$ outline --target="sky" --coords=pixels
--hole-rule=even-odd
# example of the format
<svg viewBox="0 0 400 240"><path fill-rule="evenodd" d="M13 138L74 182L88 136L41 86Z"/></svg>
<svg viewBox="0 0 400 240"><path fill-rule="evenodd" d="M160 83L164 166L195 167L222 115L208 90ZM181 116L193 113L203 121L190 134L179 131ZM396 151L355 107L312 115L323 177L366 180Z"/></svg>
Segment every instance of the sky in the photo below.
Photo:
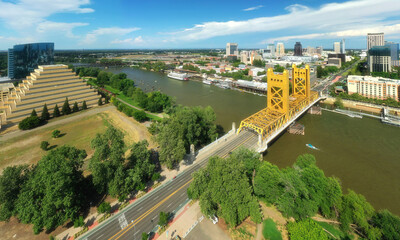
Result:
<svg viewBox="0 0 400 240"><path fill-rule="evenodd" d="M286 48L293 48L295 41L300 41L304 47L311 46L322 46L326 49L332 47L335 41L346 40L346 48L366 49L366 33L371 32L385 32L385 40L400 42L400 0L339 0L335 1L325 0L249 0L245 1L229 0L107 0L0 0L0 50L6 50L16 44L36 42L55 42L55 49L171 49L194 48L219 48L224 49L227 42L239 43L239 48L265 48L268 43L284 42Z"/></svg>

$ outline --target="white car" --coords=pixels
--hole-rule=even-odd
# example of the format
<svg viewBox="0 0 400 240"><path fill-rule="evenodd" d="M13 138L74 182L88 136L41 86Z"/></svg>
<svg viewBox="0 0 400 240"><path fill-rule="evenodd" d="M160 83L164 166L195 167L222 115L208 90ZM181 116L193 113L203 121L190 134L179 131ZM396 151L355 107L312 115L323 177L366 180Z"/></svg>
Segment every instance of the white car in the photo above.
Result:
<svg viewBox="0 0 400 240"><path fill-rule="evenodd" d="M211 216L210 219L213 223L214 224L218 223L218 217L216 217L215 214L212 218Z"/></svg>

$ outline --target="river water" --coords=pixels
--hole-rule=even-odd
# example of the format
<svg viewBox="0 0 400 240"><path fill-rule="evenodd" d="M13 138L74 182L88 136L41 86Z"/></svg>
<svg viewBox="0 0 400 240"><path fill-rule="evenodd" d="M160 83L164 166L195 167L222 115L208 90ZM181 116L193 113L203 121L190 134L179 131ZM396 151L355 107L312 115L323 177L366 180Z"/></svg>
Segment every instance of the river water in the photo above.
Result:
<svg viewBox="0 0 400 240"><path fill-rule="evenodd" d="M285 133L275 142L271 145L263 158L283 168L292 165L295 161L297 156L306 153L311 153L316 157L318 166L323 170L327 176L335 176L340 179L344 190L351 189L364 195L371 204L377 209L386 208L400 216L400 128L381 124L378 120L366 118L359 119L325 111L321 115L314 115L306 114L298 121L305 126L305 136ZM113 73L124 72L140 87L146 91L159 90L175 98L178 104L190 106L212 106L217 116L217 121L227 132L231 127L233 122L239 125L241 120L254 113L266 106L266 97L215 87L192 81L184 82L172 79L163 74L130 68L108 69ZM319 148L321 150L313 150L306 147L307 142Z"/></svg>

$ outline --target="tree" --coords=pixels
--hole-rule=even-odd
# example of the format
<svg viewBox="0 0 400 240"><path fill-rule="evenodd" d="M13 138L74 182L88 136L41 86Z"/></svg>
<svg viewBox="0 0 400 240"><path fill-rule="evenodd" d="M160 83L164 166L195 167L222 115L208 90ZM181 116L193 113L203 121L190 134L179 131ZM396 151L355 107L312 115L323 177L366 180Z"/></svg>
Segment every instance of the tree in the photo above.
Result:
<svg viewBox="0 0 400 240"><path fill-rule="evenodd" d="M49 120L50 118L50 114L47 107L47 106L46 102L45 104L42 111L41 115L41 119L44 120Z"/></svg>
<svg viewBox="0 0 400 240"><path fill-rule="evenodd" d="M78 112L79 110L78 103L76 102L75 101L72 109L72 112Z"/></svg>
<svg viewBox="0 0 400 240"><path fill-rule="evenodd" d="M57 129L52 132L52 136L53 138L57 138L60 137L61 132L59 132L61 131Z"/></svg>
<svg viewBox="0 0 400 240"><path fill-rule="evenodd" d="M40 145L40 148L45 151L49 150L48 149L48 147L50 144L46 141L42 141Z"/></svg>
<svg viewBox="0 0 400 240"><path fill-rule="evenodd" d="M382 239L385 240L391 240L400 239L400 217L393 215L392 213L385 209L378 212L373 215L372 220L372 225L380 229L382 233Z"/></svg>
<svg viewBox="0 0 400 240"><path fill-rule="evenodd" d="M123 139L123 133L111 126L107 129L105 133L101 134L97 134L95 138L92 140L91 145L94 150L94 154L90 160L89 167L92 172L93 179L93 183L98 193L104 193L108 192L110 187L109 183L114 179L118 167L122 165L124 161L124 149L125 145Z"/></svg>
<svg viewBox="0 0 400 240"><path fill-rule="evenodd" d="M140 122L143 122L147 120L148 119L146 114L145 111L141 110L143 111L135 111L133 112L133 116L135 119L136 120Z"/></svg>
<svg viewBox="0 0 400 240"><path fill-rule="evenodd" d="M278 167L268 162L262 162L256 173L254 181L254 191L256 195L263 199L268 203L272 204L276 202L281 195L283 194L284 188L283 182L282 175Z"/></svg>
<svg viewBox="0 0 400 240"><path fill-rule="evenodd" d="M68 98L66 98L61 111L63 115L67 115L71 113L71 109L69 103Z"/></svg>
<svg viewBox="0 0 400 240"><path fill-rule="evenodd" d="M60 112L57 104L56 104L53 111L53 117L59 117L60 116Z"/></svg>
<svg viewBox="0 0 400 240"><path fill-rule="evenodd" d="M85 100L84 100L82 105L82 109L85 110L88 108Z"/></svg>
<svg viewBox="0 0 400 240"><path fill-rule="evenodd" d="M170 216L168 216L169 214L165 212L160 212L159 215L159 219L158 226L159 224L162 228L163 227L167 226L168 222L168 218Z"/></svg>
<svg viewBox="0 0 400 240"><path fill-rule="evenodd" d="M63 146L51 151L39 161L37 165L34 169L32 175L23 186L19 195L16 205L18 216L22 223L32 223L34 226L34 232L39 233L43 228L50 230L55 228L70 219L75 219L79 214L86 193L82 191L83 179L82 170L83 160L86 156L86 152L69 146Z"/></svg>
<svg viewBox="0 0 400 240"><path fill-rule="evenodd" d="M336 97L334 104L335 107L340 109L344 109L344 105L342 99L338 97Z"/></svg>
<svg viewBox="0 0 400 240"><path fill-rule="evenodd" d="M327 234L324 230L319 224L314 221L310 219L306 219L298 222L292 222L288 223L287 227L289 234L291 240L301 240L305 239L310 240L328 240L329 238Z"/></svg>
<svg viewBox="0 0 400 240"><path fill-rule="evenodd" d="M74 226L75 228L84 226L85 224L83 216L80 216L74 220Z"/></svg>
<svg viewBox="0 0 400 240"><path fill-rule="evenodd" d="M111 206L109 202L102 202L97 209L98 213L109 213L111 210Z"/></svg>
<svg viewBox="0 0 400 240"><path fill-rule="evenodd" d="M142 240L148 240L149 236L149 234L144 232L142 234Z"/></svg>
<svg viewBox="0 0 400 240"><path fill-rule="evenodd" d="M101 96L98 100L98 104L99 106L103 105L102 97Z"/></svg>
<svg viewBox="0 0 400 240"><path fill-rule="evenodd" d="M31 115L31 117L37 117L37 113L36 113L35 109L33 109Z"/></svg>
<svg viewBox="0 0 400 240"><path fill-rule="evenodd" d="M108 84L108 83L110 79L110 74L104 71L100 71L97 76L97 84L102 87L107 84Z"/></svg>
<svg viewBox="0 0 400 240"><path fill-rule="evenodd" d="M21 121L18 126L20 130L27 130L35 128L39 126L40 126L41 122L39 118L36 116L29 116Z"/></svg>
<svg viewBox="0 0 400 240"><path fill-rule="evenodd" d="M265 62L263 60L259 60L255 59L257 60L253 60L253 66L260 67L265 67Z"/></svg>
<svg viewBox="0 0 400 240"><path fill-rule="evenodd" d="M0 221L6 221L10 219L10 217L16 215L16 211L15 206L20 192L22 187L25 183L29 177L29 171L27 165L16 166L6 167L3 171L2 175L0 175Z"/></svg>

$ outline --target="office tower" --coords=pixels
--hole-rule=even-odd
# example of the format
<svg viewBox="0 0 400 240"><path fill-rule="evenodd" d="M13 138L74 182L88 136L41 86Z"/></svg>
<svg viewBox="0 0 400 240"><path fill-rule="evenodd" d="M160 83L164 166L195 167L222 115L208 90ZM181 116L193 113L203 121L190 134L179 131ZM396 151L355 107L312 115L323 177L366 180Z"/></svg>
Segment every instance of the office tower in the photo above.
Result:
<svg viewBox="0 0 400 240"><path fill-rule="evenodd" d="M29 44L23 44L12 46L14 47L8 50L8 74L9 78L14 79L18 79L26 77L30 73L34 71L34 69L38 67L38 65L48 65L54 63L54 43L33 43Z"/></svg>
<svg viewBox="0 0 400 240"><path fill-rule="evenodd" d="M388 46L390 49L391 55L391 59L392 61L396 61L399 60L399 44L397 43L385 41L385 46Z"/></svg>
<svg viewBox="0 0 400 240"><path fill-rule="evenodd" d="M367 36L367 51L371 48L375 46L384 46L384 33L368 33Z"/></svg>
<svg viewBox="0 0 400 240"><path fill-rule="evenodd" d="M369 71L372 72L391 72L391 52L389 47L387 46L373 46L368 52L368 63Z"/></svg>
<svg viewBox="0 0 400 240"><path fill-rule="evenodd" d="M274 57L275 55L275 45L273 44L268 44L267 47L267 55L269 52L270 57Z"/></svg>
<svg viewBox="0 0 400 240"><path fill-rule="evenodd" d="M340 53L342 54L346 54L345 45L345 39L342 39L340 43Z"/></svg>
<svg viewBox="0 0 400 240"><path fill-rule="evenodd" d="M226 46L226 56L232 55L236 55L237 57L238 53L238 44L236 43L227 43Z"/></svg>
<svg viewBox="0 0 400 240"><path fill-rule="evenodd" d="M302 56L302 46L300 42L296 42L296 43L294 47L294 56Z"/></svg>
<svg viewBox="0 0 400 240"><path fill-rule="evenodd" d="M280 57L285 55L285 51L284 44L282 43L277 43L276 50L276 55Z"/></svg>
<svg viewBox="0 0 400 240"><path fill-rule="evenodd" d="M333 49L335 53L341 53L341 49L339 48L341 48L340 43L340 42L334 42Z"/></svg>

